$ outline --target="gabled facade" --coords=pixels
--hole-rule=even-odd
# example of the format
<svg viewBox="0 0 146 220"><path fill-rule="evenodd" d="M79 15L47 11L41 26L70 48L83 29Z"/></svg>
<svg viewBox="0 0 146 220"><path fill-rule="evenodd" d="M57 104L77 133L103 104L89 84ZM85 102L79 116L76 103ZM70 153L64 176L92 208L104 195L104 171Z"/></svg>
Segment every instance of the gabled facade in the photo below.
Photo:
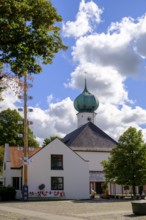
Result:
<svg viewBox="0 0 146 220"><path fill-rule="evenodd" d="M28 177L29 192L33 191L38 192L38 186L45 185L45 189L44 190L48 193L48 197L54 197L54 193L60 195L60 192L64 198L69 199L85 199L89 198L89 172L88 161L83 159L77 154L70 149L58 139L56 139L45 147L32 157L32 163L29 164Z"/></svg>
<svg viewBox="0 0 146 220"><path fill-rule="evenodd" d="M36 149L37 153L32 154L29 159L28 170L28 177L29 197L30 199L40 197L47 198L54 197L58 197L66 199L89 199L89 171L88 162L75 153L59 140L55 138L55 140L42 149ZM10 160L4 161L5 165L4 173L5 185L10 185L16 187L16 183L14 183L14 179L19 181L19 188L17 187L17 198L21 198L21 188L22 182L21 180L23 176L23 168L21 163L19 167L12 167L12 163L18 164L23 162L18 161L20 158L16 156L13 162L14 157L12 157L12 148L7 146L7 155L10 154ZM19 149L15 148L15 152L19 155Z"/></svg>

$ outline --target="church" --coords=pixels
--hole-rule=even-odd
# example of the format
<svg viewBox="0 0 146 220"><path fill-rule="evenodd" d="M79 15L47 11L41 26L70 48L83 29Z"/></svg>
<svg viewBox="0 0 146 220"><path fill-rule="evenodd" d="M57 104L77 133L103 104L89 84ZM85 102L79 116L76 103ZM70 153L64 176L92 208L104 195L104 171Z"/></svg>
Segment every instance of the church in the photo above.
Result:
<svg viewBox="0 0 146 220"><path fill-rule="evenodd" d="M87 90L86 79L85 81L85 86L83 91L74 101L74 106L78 113L77 114L78 128L65 136L62 140L56 139L43 148L32 148L29 150L28 171L28 199L41 197L50 198L59 197L65 199L86 199L90 198L91 189L93 190L98 194L102 194L102 184L105 180L103 169L101 162L108 159L110 152L118 143L98 127L94 123L96 115L96 111L99 105L98 99ZM22 199L23 171L23 149L10 146L7 143L5 147L3 174L5 187L9 185L15 187L17 191L17 198ZM108 184L108 190L110 194L122 193L122 187L115 184Z"/></svg>

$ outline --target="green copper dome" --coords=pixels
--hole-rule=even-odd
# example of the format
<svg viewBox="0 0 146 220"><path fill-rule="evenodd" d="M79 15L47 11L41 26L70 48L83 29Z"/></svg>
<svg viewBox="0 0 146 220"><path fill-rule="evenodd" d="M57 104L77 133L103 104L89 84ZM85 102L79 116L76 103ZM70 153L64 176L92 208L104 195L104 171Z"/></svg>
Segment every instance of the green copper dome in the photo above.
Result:
<svg viewBox="0 0 146 220"><path fill-rule="evenodd" d="M79 112L93 112L98 108L99 104L99 102L94 95L90 93L87 89L86 83L86 79L85 81L85 87L83 92L78 96L77 97L74 101L74 105L75 109Z"/></svg>

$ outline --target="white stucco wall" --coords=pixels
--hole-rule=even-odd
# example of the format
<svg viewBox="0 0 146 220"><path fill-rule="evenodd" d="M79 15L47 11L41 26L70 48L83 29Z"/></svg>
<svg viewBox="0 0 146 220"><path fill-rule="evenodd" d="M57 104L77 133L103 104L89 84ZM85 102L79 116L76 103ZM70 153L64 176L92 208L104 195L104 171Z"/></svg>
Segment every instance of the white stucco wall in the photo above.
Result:
<svg viewBox="0 0 146 220"><path fill-rule="evenodd" d="M102 171L103 169L102 164L101 166L101 162L104 160L107 160L109 156L109 153L107 152L89 152L77 151L76 153L86 160L90 161L89 162L89 170L92 171Z"/></svg>
<svg viewBox="0 0 146 220"><path fill-rule="evenodd" d="M80 127L85 124L89 122L92 122L94 125L94 121L96 114L97 113L92 112L94 113L88 112L85 112L81 113L77 113L78 127Z"/></svg>
<svg viewBox="0 0 146 220"><path fill-rule="evenodd" d="M28 169L28 174L29 192L37 192L39 191L38 186L41 184L45 184L44 194L46 192L47 192L47 196L51 196L55 194L54 193L51 189L51 176L54 177L64 177L64 189L63 191L66 199L82 199L89 198L89 171L88 162L79 157L79 156L70 149L59 140L55 138L55 140L45 147L32 157L32 162L29 164ZM59 154L63 155L63 170L51 170L51 162L50 158L51 158L50 154Z"/></svg>
<svg viewBox="0 0 146 220"><path fill-rule="evenodd" d="M4 185L7 186L12 186L12 177L21 177L22 176L21 173L21 169L10 169L10 162L6 162L5 165L5 169L3 171Z"/></svg>

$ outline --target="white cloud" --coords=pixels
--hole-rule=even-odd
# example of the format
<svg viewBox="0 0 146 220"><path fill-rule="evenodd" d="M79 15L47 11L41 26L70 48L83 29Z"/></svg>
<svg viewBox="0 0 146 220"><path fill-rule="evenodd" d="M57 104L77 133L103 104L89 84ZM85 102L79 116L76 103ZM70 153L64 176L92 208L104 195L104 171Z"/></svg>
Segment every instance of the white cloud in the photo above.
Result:
<svg viewBox="0 0 146 220"><path fill-rule="evenodd" d="M100 65L101 66L106 67L113 66L111 67L115 69L122 75L126 75L133 74L137 73L139 65L142 61L140 56L135 52L134 47L135 47L134 40L136 39L133 39L133 48L131 41L125 43L124 40L124 36L115 34L116 33L109 35L110 34L105 34L101 33L103 34L96 34L87 36L80 38L76 41L76 45L73 48L72 56L73 56L74 61L81 63L82 65L86 63L87 62L96 63L96 65Z"/></svg>
<svg viewBox="0 0 146 220"><path fill-rule="evenodd" d="M123 104L125 102L130 102L131 104L131 100L128 99L128 93L125 88L124 83L125 77L119 74L116 70L111 67L104 67L96 65L96 63L87 63L86 61L86 63L82 65L78 65L74 72L72 72L71 76L71 80L69 84L65 85L74 88L79 87L83 89L84 85L85 72L86 72L87 84L88 89L99 98L100 102L107 103L111 103L119 105Z"/></svg>
<svg viewBox="0 0 146 220"><path fill-rule="evenodd" d="M109 104L105 103L107 104L102 104L99 106L98 113L96 119L96 124L105 131L112 137L118 140L119 136L127 129L131 126L132 127L134 127L139 130L142 130L144 135L146 133L146 129L142 129L141 126L142 126L146 127L146 110L142 109L142 108L137 106L133 108L128 106L129 105L124 105L120 108L117 108L117 106L110 104ZM146 136L144 136L145 142L146 140Z"/></svg>
<svg viewBox="0 0 146 220"><path fill-rule="evenodd" d="M137 40L136 43L136 48L135 48L137 53L143 58L145 58L146 56L146 42L145 44L146 40L146 33L142 34Z"/></svg>
<svg viewBox="0 0 146 220"><path fill-rule="evenodd" d="M52 94L48 96L47 99L48 104L52 101L54 97L53 96Z"/></svg>
<svg viewBox="0 0 146 220"><path fill-rule="evenodd" d="M3 101L0 101L0 111L5 110L9 108L11 109L15 109L16 107L16 102L20 102L21 101L13 90L9 88L10 89L5 90L7 89L4 90L2 95L3 99Z"/></svg>
<svg viewBox="0 0 146 220"><path fill-rule="evenodd" d="M35 136L39 138L40 143L42 143L44 139L50 136L61 136L61 137L65 136L68 132L73 130L76 126L76 121L75 119L76 117L72 102L70 98L68 98L56 103L50 103L48 110L43 110L40 108L34 108L33 111L34 109L33 113L30 113L29 118L32 122L33 120L33 125L31 128L34 132Z"/></svg>
<svg viewBox="0 0 146 220"><path fill-rule="evenodd" d="M76 117L76 113L71 100L68 96L67 98L59 102L53 103L52 101L49 105L48 109L44 110L38 107L31 107L33 110L33 112L28 112L28 120L33 122L34 123L30 127L40 144L42 144L45 138L49 137L50 136L58 136L63 137L69 132L76 128L77 124ZM15 93L13 96L11 91L10 93L5 91L6 95L4 100L0 102L0 112L9 108L18 110L17 109L16 105L18 100ZM21 115L23 118L23 112L19 112Z"/></svg>
<svg viewBox="0 0 146 220"><path fill-rule="evenodd" d="M76 19L73 23L73 21L68 21L65 23L63 23L63 30L64 36L69 37L71 36L76 37L80 37L88 33L92 33L96 25L97 24L101 22L100 15L101 17L102 11L93 1L91 1L86 3L84 2L86 1L82 0L80 4L78 13L77 14Z"/></svg>

